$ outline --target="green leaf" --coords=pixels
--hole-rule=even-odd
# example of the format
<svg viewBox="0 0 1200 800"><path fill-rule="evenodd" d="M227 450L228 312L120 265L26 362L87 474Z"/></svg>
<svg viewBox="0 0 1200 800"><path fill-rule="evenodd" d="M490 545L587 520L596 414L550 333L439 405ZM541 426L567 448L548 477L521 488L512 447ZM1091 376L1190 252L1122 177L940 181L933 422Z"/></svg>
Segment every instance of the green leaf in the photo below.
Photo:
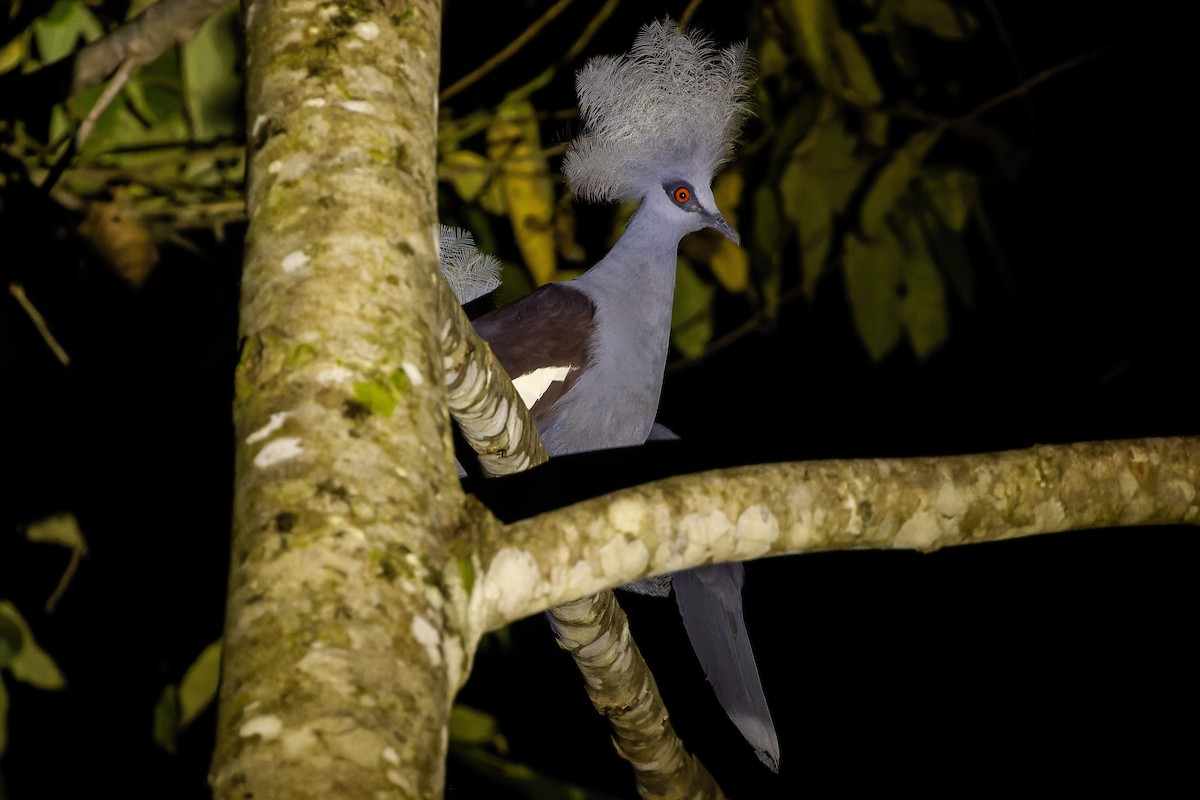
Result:
<svg viewBox="0 0 1200 800"><path fill-rule="evenodd" d="M870 64L855 38L849 33L836 27L831 33L844 86L842 93L845 98L856 106L871 107L878 105L884 97L875 78Z"/></svg>
<svg viewBox="0 0 1200 800"><path fill-rule="evenodd" d="M81 0L58 0L47 13L35 20L31 25L39 56L42 64L52 63L72 53L81 38L88 42L98 39L104 32L103 26Z"/></svg>
<svg viewBox="0 0 1200 800"><path fill-rule="evenodd" d="M819 94L815 92L806 92L800 97L794 99L784 113L772 138L770 160L774 165L791 158L795 147L808 133L822 112L822 106L818 100Z"/></svg>
<svg viewBox="0 0 1200 800"><path fill-rule="evenodd" d="M804 291L811 297L822 273L831 247L834 221L833 210L820 177L808 171L803 163L796 162L785 169L781 179L780 192L785 216L796 225L802 260Z"/></svg>
<svg viewBox="0 0 1200 800"><path fill-rule="evenodd" d="M180 71L185 92L184 103L193 127L194 138L202 140L231 136L240 131L242 111L242 86L239 74L240 55L238 45L241 38L240 20L237 3L229 3L209 18L193 38L181 46Z"/></svg>
<svg viewBox="0 0 1200 800"><path fill-rule="evenodd" d="M65 684L65 680L57 665L49 655L32 641L27 641L25 647L10 663L10 669L15 678L38 688L46 690L60 690Z"/></svg>
<svg viewBox="0 0 1200 800"><path fill-rule="evenodd" d="M46 517L29 525L25 532L26 538L31 542L55 544L83 554L87 553L88 548L77 521L73 514L65 512Z"/></svg>
<svg viewBox="0 0 1200 800"><path fill-rule="evenodd" d="M124 99L135 116L151 124L157 121L154 109L147 96L142 80L136 76L129 79L122 90Z"/></svg>
<svg viewBox="0 0 1200 800"><path fill-rule="evenodd" d="M781 271L781 252L791 226L785 229L775 191L769 183L761 183L752 196L752 232L748 246L752 254L751 263L756 284L761 294L764 310L773 317L777 306L782 278Z"/></svg>
<svg viewBox="0 0 1200 800"><path fill-rule="evenodd" d="M181 728L179 721L180 717L178 690L176 684L169 684L164 689L155 705L153 715L153 740L169 752L176 753L175 741Z"/></svg>
<svg viewBox="0 0 1200 800"><path fill-rule="evenodd" d="M6 612L4 606L0 606L0 669L7 667L22 647L24 642L23 626L18 624L16 620L10 617Z"/></svg>
<svg viewBox="0 0 1200 800"><path fill-rule="evenodd" d="M895 12L909 24L927 30L936 36L950 40L963 40L978 28L978 21L966 9L943 0L895 0Z"/></svg>
<svg viewBox="0 0 1200 800"><path fill-rule="evenodd" d="M479 203L487 212L499 215L505 214L507 209L503 192L499 182L496 178L496 166L481 154L467 150L456 150L443 155L440 166L440 178L449 182L461 199L469 203Z"/></svg>
<svg viewBox="0 0 1200 800"><path fill-rule="evenodd" d="M822 120L811 128L803 140L793 148L791 159L802 162L805 172L821 183L830 206L835 213L843 213L851 197L858 188L863 176L871 165L874 159L868 154L860 152L858 136L847 128L840 115L827 111Z"/></svg>
<svg viewBox="0 0 1200 800"><path fill-rule="evenodd" d="M9 623L16 627L21 637L21 645L7 660L7 667L16 679L45 690L56 690L65 686L65 681L59 669L53 660L36 642L28 625L15 606L9 601L0 601L0 619L8 619ZM11 634L5 634L5 640L11 642Z"/></svg>
<svg viewBox="0 0 1200 800"><path fill-rule="evenodd" d="M0 49L0 75L20 66L27 58L32 33L30 29L26 29L3 45Z"/></svg>
<svg viewBox="0 0 1200 800"><path fill-rule="evenodd" d="M686 357L695 357L701 355L711 339L714 328L713 303L717 290L699 277L690 262L681 255L678 260L674 301L672 312L672 343Z"/></svg>
<svg viewBox="0 0 1200 800"><path fill-rule="evenodd" d="M833 60L829 45L831 33L838 25L836 13L831 0L790 0L779 5L780 10L788 20L797 34L797 44L802 57L812 70L818 81L824 86L829 86L832 78Z"/></svg>
<svg viewBox="0 0 1200 800"><path fill-rule="evenodd" d="M941 272L949 281L959 301L969 308L973 308L975 301L975 276L973 266L962 235L978 203L978 177L964 170L955 168L927 170L920 183L922 199L916 212L924 239Z"/></svg>
<svg viewBox="0 0 1200 800"><path fill-rule="evenodd" d="M869 26L873 31L885 35L890 56L898 71L902 76L911 78L920 73L916 63L910 27L902 21L897 11L898 0L882 0L878 7L875 20Z"/></svg>
<svg viewBox="0 0 1200 800"><path fill-rule="evenodd" d="M179 729L187 726L215 700L219 683L222 646L221 640L217 640L206 647L185 673L179 686L178 696L179 708Z"/></svg>
<svg viewBox="0 0 1200 800"><path fill-rule="evenodd" d="M497 720L490 714L462 704L455 704L451 709L449 721L449 740L458 744L469 744L482 745L494 743L499 736Z"/></svg>
<svg viewBox="0 0 1200 800"><path fill-rule="evenodd" d="M372 412L386 418L390 417L398 404L398 401L389 385L382 381L375 381L353 382L355 401Z"/></svg>
<svg viewBox="0 0 1200 800"><path fill-rule="evenodd" d="M487 132L488 157L500 167L499 178L515 239L524 261L538 286L555 279L556 251L553 225L555 193L554 182L547 158L541 145L536 109L528 101L509 102L500 106Z"/></svg>
<svg viewBox="0 0 1200 800"><path fill-rule="evenodd" d="M862 121L863 139L870 144L877 148L882 148L886 145L890 123L890 117L885 113L874 111L864 111L862 115Z"/></svg>
<svg viewBox="0 0 1200 800"><path fill-rule="evenodd" d="M846 286L857 331L872 359L879 361L897 345L903 332L899 311L899 291L902 281L901 253L894 238L884 242L864 241L849 233L845 240L843 262Z"/></svg>
<svg viewBox="0 0 1200 800"><path fill-rule="evenodd" d="M750 263L748 251L721 235L711 231L707 237L716 242L707 258L707 265L725 291L736 294L745 292L749 286ZM717 208L721 210L731 226L737 229L739 221L737 211L741 204L745 181L740 169L727 169L715 180L712 189Z"/></svg>
<svg viewBox="0 0 1200 800"><path fill-rule="evenodd" d="M961 233L965 228L973 207L978 199L979 177L961 168L929 168L921 177L921 188L946 226L956 232Z"/></svg>
<svg viewBox="0 0 1200 800"><path fill-rule="evenodd" d="M501 285L497 292L497 305L505 305L531 293L535 288L530 280L528 272L522 266L506 261L501 261Z"/></svg>
<svg viewBox="0 0 1200 800"><path fill-rule="evenodd" d="M924 359L945 342L949 335L949 321L943 280L927 247L918 222L912 214L907 216L901 228L904 256L901 263L904 292L899 305L899 317L917 358Z"/></svg>
<svg viewBox="0 0 1200 800"><path fill-rule="evenodd" d="M936 141L936 135L926 130L912 135L905 144L880 171L864 199L860 215L860 230L869 239L878 239L884 235L887 219L899 201L909 192L912 183L920 169L922 160Z"/></svg>
<svg viewBox="0 0 1200 800"><path fill-rule="evenodd" d="M759 42L757 50L758 76L762 78L783 74L786 69L788 57L782 45L776 37L768 35Z"/></svg>

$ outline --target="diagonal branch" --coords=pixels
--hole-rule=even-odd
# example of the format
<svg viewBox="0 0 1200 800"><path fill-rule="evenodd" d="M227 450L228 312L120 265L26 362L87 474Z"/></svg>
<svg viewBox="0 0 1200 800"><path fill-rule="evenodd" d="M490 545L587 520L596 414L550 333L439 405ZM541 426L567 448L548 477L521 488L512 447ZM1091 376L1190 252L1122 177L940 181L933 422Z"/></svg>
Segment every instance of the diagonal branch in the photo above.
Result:
<svg viewBox="0 0 1200 800"><path fill-rule="evenodd" d="M692 798L696 800L722 800L724 794L700 761L687 751L673 729L653 676L632 639L627 618L610 590L575 601L549 610L561 646L571 654L585 679L585 686L596 711L609 720L615 732L617 752L634 768L639 794L642 798Z"/></svg>
<svg viewBox="0 0 1200 800"><path fill-rule="evenodd" d="M190 40L207 19L231 0L162 0L146 9L132 20L83 48L76 54L70 91L72 95L98 85L109 77L123 64L129 64L131 70L151 62L173 45Z"/></svg>
<svg viewBox="0 0 1200 800"><path fill-rule="evenodd" d="M1148 525L1200 524L1200 437L1174 437L1039 446L1021 450L949 457L800 462L750 466L673 477L586 501L511 524L481 557L484 567L474 589L487 604L484 627L493 628L600 589L704 564L810 552L864 548L932 551L944 547L1065 531ZM526 576L523 588L500 590L495 581L510 575L517 564Z"/></svg>
<svg viewBox="0 0 1200 800"><path fill-rule="evenodd" d="M22 284L14 282L9 284L9 292L27 314L35 328L53 353L63 366L70 366L70 357L59 343L50 330L43 316L29 299Z"/></svg>
<svg viewBox="0 0 1200 800"><path fill-rule="evenodd" d="M486 344L478 337L446 282L438 275L436 281L437 300L443 327L441 332L442 352L449 409L461 432L478 455L484 470L491 476L515 474L545 462L548 457L529 413L504 370Z"/></svg>
<svg viewBox="0 0 1200 800"><path fill-rule="evenodd" d="M574 0L560 0L548 9L515 39L481 65L442 91L439 99L444 102L472 85L519 51L535 37L548 24L565 10Z"/></svg>
<svg viewBox="0 0 1200 800"><path fill-rule="evenodd" d="M606 589L550 610L560 645L571 654L597 711L610 720L618 753L632 765L642 798L724 798L722 791L702 764L686 749L672 727L654 678L631 635L626 617L612 591ZM439 276L436 292L442 325L441 340L449 409L489 476L511 475L547 461L547 454L526 408L488 346L478 337L448 286ZM504 538L483 534L493 528L484 520L479 541L484 548ZM522 590L519 573L504 578L502 591Z"/></svg>

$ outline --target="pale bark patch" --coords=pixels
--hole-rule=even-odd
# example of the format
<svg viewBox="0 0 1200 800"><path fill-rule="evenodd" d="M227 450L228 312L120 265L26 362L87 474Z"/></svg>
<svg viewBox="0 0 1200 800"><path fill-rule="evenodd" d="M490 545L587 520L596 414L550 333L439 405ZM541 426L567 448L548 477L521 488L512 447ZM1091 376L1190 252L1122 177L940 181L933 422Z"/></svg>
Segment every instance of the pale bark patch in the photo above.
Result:
<svg viewBox="0 0 1200 800"><path fill-rule="evenodd" d="M619 534L626 534L635 535L640 534L645 515L645 504L637 499L630 498L628 499L619 499L610 504L607 510L608 521L612 529Z"/></svg>
<svg viewBox="0 0 1200 800"><path fill-rule="evenodd" d="M401 362L401 367L405 373L413 387L418 387L424 385L424 378L420 369L417 365L409 361Z"/></svg>
<svg viewBox="0 0 1200 800"><path fill-rule="evenodd" d="M939 488L935 501L935 509L945 517L960 517L968 510L971 494L963 491L953 481L948 481Z"/></svg>
<svg viewBox="0 0 1200 800"><path fill-rule="evenodd" d="M1136 477L1130 471L1124 470L1118 476L1118 485L1122 498L1127 500L1137 495L1140 491L1140 486Z"/></svg>
<svg viewBox="0 0 1200 800"><path fill-rule="evenodd" d="M310 257L302 250L297 250L289 253L281 260L281 267L284 272L289 274L294 273L306 266L310 261Z"/></svg>
<svg viewBox="0 0 1200 800"><path fill-rule="evenodd" d="M678 526L679 538L683 540L682 558L688 563L695 564L710 560L716 550L730 542L736 532L735 526L726 514L715 509L704 513L687 514L680 519Z"/></svg>
<svg viewBox="0 0 1200 800"><path fill-rule="evenodd" d="M376 106L368 101L358 100L347 100L339 103L338 105L345 110L354 113L372 115L377 115Z"/></svg>
<svg viewBox="0 0 1200 800"><path fill-rule="evenodd" d="M645 544L638 539L628 539L623 535L617 535L599 548L598 556L601 569L603 574L616 576L636 573L644 571L649 562L649 551Z"/></svg>
<svg viewBox="0 0 1200 800"><path fill-rule="evenodd" d="M1052 530L1061 528L1067 518L1062 503L1056 500L1050 500L1039 504L1035 508L1035 530Z"/></svg>
<svg viewBox="0 0 1200 800"><path fill-rule="evenodd" d="M281 428L291 412L285 411L272 413L266 425L247 436L245 443L249 445L268 438L270 435Z"/></svg>
<svg viewBox="0 0 1200 800"><path fill-rule="evenodd" d="M843 499L841 506L850 513L845 525L846 533L855 536L861 535L865 529L865 521L859 514L859 499L854 495L850 495Z"/></svg>
<svg viewBox="0 0 1200 800"><path fill-rule="evenodd" d="M502 548L494 557L479 581L485 608L497 609L502 616L509 616L528 606L541 577L536 560L528 551L511 548Z"/></svg>
<svg viewBox="0 0 1200 800"><path fill-rule="evenodd" d="M740 561L757 557L769 552L770 548L779 537L780 533L779 520L766 505L753 505L746 508L739 517L737 523L735 548L733 553Z"/></svg>
<svg viewBox="0 0 1200 800"><path fill-rule="evenodd" d="M412 623L412 633L417 642L422 645L432 665L436 667L442 664L442 654L440 648L440 637L436 628L421 616L414 616Z"/></svg>
<svg viewBox="0 0 1200 800"><path fill-rule="evenodd" d="M353 697L359 693L354 679L351 664L353 658L352 654L339 648L324 647L321 642L316 642L297 664L296 668L312 677L322 685L344 696Z"/></svg>
<svg viewBox="0 0 1200 800"><path fill-rule="evenodd" d="M341 757L359 766L366 768L377 767L379 755L382 751L380 734L360 727L353 727L332 733L326 733L323 738L329 745L331 750Z"/></svg>
<svg viewBox="0 0 1200 800"><path fill-rule="evenodd" d="M281 746L284 755L290 758L300 758L311 754L319 745L319 740L315 732L308 725L285 732L281 738Z"/></svg>
<svg viewBox="0 0 1200 800"><path fill-rule="evenodd" d="M893 541L893 547L900 549L928 549L937 540L940 533L940 529L936 515L928 510L920 510L914 514L902 524Z"/></svg>
<svg viewBox="0 0 1200 800"><path fill-rule="evenodd" d="M312 165L311 157L304 153L294 153L271 162L267 168L268 173L278 176L281 181L296 181L302 178L310 172Z"/></svg>
<svg viewBox="0 0 1200 800"><path fill-rule="evenodd" d="M255 455L253 462L256 467L263 469L296 457L303 451L302 443L300 437L282 437L269 442Z"/></svg>
<svg viewBox="0 0 1200 800"><path fill-rule="evenodd" d="M247 720L239 729L239 735L245 738L253 736L258 736L267 740L276 739L283 730L283 721L276 715L261 715Z"/></svg>

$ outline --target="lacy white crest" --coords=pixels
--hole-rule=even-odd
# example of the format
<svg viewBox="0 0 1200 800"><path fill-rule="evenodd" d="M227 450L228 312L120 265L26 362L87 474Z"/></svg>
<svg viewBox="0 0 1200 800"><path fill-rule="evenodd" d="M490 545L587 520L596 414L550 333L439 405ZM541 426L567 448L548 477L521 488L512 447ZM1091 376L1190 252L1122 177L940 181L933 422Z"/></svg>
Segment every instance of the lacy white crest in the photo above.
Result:
<svg viewBox="0 0 1200 800"><path fill-rule="evenodd" d="M709 180L729 158L748 111L748 61L745 43L718 49L707 36L695 31L682 31L674 21L667 19L643 26L629 54L591 58L577 75L576 84L583 132L569 145L562 167L572 191L582 199L598 201L634 200L643 196L650 186L668 179L685 177Z"/></svg>

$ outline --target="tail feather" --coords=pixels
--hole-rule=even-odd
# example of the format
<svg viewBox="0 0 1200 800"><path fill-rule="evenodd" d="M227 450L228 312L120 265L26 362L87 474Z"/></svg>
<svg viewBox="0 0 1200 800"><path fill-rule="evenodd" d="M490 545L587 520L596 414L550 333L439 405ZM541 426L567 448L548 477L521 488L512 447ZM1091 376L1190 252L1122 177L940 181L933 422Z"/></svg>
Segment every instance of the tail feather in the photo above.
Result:
<svg viewBox="0 0 1200 800"><path fill-rule="evenodd" d="M778 738L764 694L743 617L742 587L744 582L744 569L742 563L724 563L671 574L678 606L690 641L720 704L766 766L777 772L779 759Z"/></svg>

